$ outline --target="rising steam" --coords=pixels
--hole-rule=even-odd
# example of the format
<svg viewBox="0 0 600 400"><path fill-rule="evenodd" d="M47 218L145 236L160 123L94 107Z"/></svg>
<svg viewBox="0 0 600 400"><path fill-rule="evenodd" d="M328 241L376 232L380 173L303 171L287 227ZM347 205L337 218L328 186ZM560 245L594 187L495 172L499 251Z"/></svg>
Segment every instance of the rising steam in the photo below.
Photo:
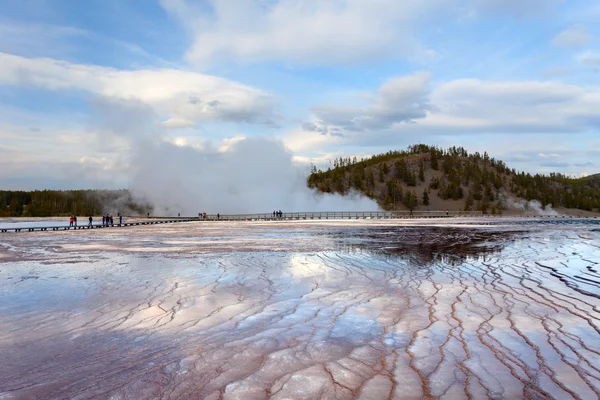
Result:
<svg viewBox="0 0 600 400"><path fill-rule="evenodd" d="M551 207L553 206L549 204L544 207L542 205L538 200L533 200L529 201L522 199L518 199L508 198L505 203L507 208L523 212L532 212L538 215L551 216L556 216L561 215Z"/></svg>
<svg viewBox="0 0 600 400"><path fill-rule="evenodd" d="M253 138L237 142L226 151L220 151L213 147L202 149L178 146L167 142L147 143L136 152L134 159L135 173L131 181L130 188L134 195L144 199L154 206L154 213L158 215L196 215L200 212L217 213L249 213L270 212L276 209L286 211L374 211L379 209L375 201L356 194L348 196L318 194L306 186L306 170L293 163L292 154L286 150L282 142L265 138Z"/></svg>

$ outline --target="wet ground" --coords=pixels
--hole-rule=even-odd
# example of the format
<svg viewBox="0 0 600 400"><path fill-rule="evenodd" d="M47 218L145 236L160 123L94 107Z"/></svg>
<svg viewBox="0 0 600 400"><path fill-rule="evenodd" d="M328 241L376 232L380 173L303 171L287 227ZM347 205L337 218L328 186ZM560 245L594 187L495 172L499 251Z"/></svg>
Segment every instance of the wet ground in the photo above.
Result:
<svg viewBox="0 0 600 400"><path fill-rule="evenodd" d="M600 220L569 220L479 219L332 222L220 223L199 222L105 230L2 234L0 238L0 399L108 398L117 399L193 398L224 399L421 399L486 399L597 399L600 394Z"/></svg>

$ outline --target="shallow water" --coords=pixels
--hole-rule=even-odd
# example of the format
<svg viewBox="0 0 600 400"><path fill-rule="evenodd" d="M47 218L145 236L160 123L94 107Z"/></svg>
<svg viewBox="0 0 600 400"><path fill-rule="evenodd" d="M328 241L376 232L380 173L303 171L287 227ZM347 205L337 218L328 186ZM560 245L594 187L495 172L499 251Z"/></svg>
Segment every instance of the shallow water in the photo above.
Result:
<svg viewBox="0 0 600 400"><path fill-rule="evenodd" d="M10 229L17 228L44 227L69 226L69 219L46 219L48 218L40 219L33 219L29 220L4 218L0 218L0 228L6 228ZM81 224L81 221L78 222Z"/></svg>
<svg viewBox="0 0 600 400"><path fill-rule="evenodd" d="M472 219L390 221L231 223L200 222L108 230L4 234L0 239L0 398L149 398L304 399L519 398L596 399L600 393L600 228L597 220Z"/></svg>

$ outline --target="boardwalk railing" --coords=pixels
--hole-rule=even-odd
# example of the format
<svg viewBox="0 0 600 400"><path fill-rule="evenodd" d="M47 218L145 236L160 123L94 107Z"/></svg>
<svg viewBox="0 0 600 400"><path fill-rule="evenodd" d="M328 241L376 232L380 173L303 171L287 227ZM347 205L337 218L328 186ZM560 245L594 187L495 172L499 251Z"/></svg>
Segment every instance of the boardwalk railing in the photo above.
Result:
<svg viewBox="0 0 600 400"><path fill-rule="evenodd" d="M166 218L158 220L138 221L134 222L107 224L104 225L100 224L85 224L74 226L63 225L57 226L49 226L27 227L20 226L10 227L0 227L0 233L5 233L10 231L19 232L50 231L82 230L87 229L115 228L120 227L125 227L145 225L166 224L170 223L185 222L198 221L198 218Z"/></svg>
<svg viewBox="0 0 600 400"><path fill-rule="evenodd" d="M440 218L464 216L481 216L484 214L480 211L384 211L365 212L300 212L284 213L280 216L272 213L256 214L208 214L206 218L199 218L202 220L208 220L213 221L217 220L226 221L251 221L264 220L268 221L277 220L324 220L331 219L335 220L344 219L388 219L411 218Z"/></svg>

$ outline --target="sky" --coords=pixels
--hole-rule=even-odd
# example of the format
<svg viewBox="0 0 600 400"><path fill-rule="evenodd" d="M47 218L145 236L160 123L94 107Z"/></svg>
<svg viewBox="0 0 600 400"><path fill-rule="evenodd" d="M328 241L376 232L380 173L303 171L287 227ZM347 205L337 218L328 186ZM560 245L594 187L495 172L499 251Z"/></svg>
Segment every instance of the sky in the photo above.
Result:
<svg viewBox="0 0 600 400"><path fill-rule="evenodd" d="M243 151L239 144L248 140L275 142L295 164L326 166L336 157L372 155L421 143L443 147L462 146L472 152L486 152L516 169L534 173L558 172L580 176L600 172L600 23L600 2L591 0L149 0L0 0L0 189L27 189L118 188L131 186L133 173L147 143L195 151L201 155ZM211 174L210 163L200 174ZM256 152L257 163L264 154Z"/></svg>

